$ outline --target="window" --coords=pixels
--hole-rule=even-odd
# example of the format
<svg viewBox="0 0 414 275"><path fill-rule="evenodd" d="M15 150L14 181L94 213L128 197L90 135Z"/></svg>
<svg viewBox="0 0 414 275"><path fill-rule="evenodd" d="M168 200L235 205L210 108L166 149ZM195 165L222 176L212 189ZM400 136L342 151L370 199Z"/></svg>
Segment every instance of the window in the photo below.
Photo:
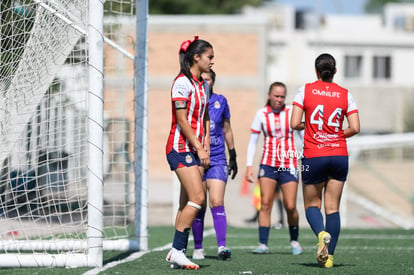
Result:
<svg viewBox="0 0 414 275"><path fill-rule="evenodd" d="M353 55L347 55L349 56L345 56L345 77L348 78L360 78L362 73L362 56L357 55L351 56Z"/></svg>
<svg viewBox="0 0 414 275"><path fill-rule="evenodd" d="M376 79L390 79L391 77L391 57L389 56L374 56L373 61L373 78Z"/></svg>

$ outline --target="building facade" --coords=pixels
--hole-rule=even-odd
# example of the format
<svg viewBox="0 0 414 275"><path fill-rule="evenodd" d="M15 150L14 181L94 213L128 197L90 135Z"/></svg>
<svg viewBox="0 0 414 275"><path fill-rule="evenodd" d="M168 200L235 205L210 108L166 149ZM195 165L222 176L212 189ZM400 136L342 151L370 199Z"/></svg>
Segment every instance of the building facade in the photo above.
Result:
<svg viewBox="0 0 414 275"><path fill-rule="evenodd" d="M383 15L320 15L296 11L289 5L268 4L259 8L246 8L241 15L225 15L150 16L148 49L149 57L148 75L149 83L149 168L160 178L165 174L155 171L169 171L165 158L165 144L170 124L170 87L179 70L178 49L182 41L190 39L197 35L213 44L215 55L215 63L213 67L217 74L216 91L225 95L229 100L232 116L231 120L241 168L246 167L244 162L250 131L250 124L256 110L265 104L268 86L274 81L283 81L288 87L287 103L290 103L299 87L305 83L316 80L314 68L314 60L321 52L329 52L336 58L338 71L334 80L351 91L360 109L361 125L361 134L374 134L413 131L411 113L414 109L414 80L409 66L414 63L414 4L391 4L386 6Z"/></svg>

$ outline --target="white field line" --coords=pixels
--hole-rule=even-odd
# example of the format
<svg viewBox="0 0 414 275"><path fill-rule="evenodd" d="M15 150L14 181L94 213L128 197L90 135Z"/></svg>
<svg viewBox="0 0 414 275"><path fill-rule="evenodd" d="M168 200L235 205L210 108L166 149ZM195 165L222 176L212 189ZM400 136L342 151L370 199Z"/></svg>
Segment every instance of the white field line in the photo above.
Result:
<svg viewBox="0 0 414 275"><path fill-rule="evenodd" d="M414 240L414 235L407 235L385 234L378 234L374 235L370 234L360 234L340 233L340 239L358 239L381 240ZM227 239L234 238L248 238L257 237L257 233L253 234L227 234ZM288 232L286 232L286 236L278 235L273 237L271 232L268 240L289 240ZM314 235L308 234L300 234L299 241L302 239L315 239L316 242L318 238Z"/></svg>
<svg viewBox="0 0 414 275"><path fill-rule="evenodd" d="M374 250L388 250L393 249L391 250L408 251L414 251L414 247L387 246L347 246L339 245L336 247L336 251L339 250L363 250L367 251ZM269 245L269 250L271 254L273 251L286 249L290 251L290 247L287 243L287 245ZM233 251L242 250L249 250L253 251L257 246L258 245L254 246L231 246L231 250ZM316 251L317 247L316 243L314 246L302 246L305 252L314 251ZM208 249L208 250L216 248L215 246L205 246L204 249Z"/></svg>
<svg viewBox="0 0 414 275"><path fill-rule="evenodd" d="M152 249L152 250L145 251L141 251L133 253L131 255L124 259L118 261L114 261L109 263L105 265L101 268L96 268L83 273L83 275L95 275L110 268L112 268L120 264L136 260L144 255L153 251L161 251L166 250L171 248L172 243L171 243L166 244L166 245ZM203 237L209 236L213 234L215 234L215 232L214 228L211 228L211 229L204 231ZM193 236L190 236L189 240L193 240Z"/></svg>

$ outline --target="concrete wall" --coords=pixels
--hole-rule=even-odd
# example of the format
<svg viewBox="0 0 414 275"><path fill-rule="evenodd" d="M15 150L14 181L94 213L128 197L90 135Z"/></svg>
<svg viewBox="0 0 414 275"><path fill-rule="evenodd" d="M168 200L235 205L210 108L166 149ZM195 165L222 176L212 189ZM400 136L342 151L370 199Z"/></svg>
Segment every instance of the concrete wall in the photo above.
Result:
<svg viewBox="0 0 414 275"><path fill-rule="evenodd" d="M265 50L266 44L266 24L262 18L254 17L226 16L194 16L166 17L150 17L149 24L149 52L148 74L149 78L148 141L149 152L148 157L149 177L158 180L169 180L172 176L165 155L165 146L171 122L171 115L170 90L174 77L179 73L178 50L182 41L192 39L195 35L212 43L215 56L215 63L213 68L217 74L215 91L226 96L231 108L231 122L234 133L236 150L238 155L240 171L239 175L243 173L245 165L245 157L250 131L250 124L258 107L263 106L265 102L265 95L267 91Z"/></svg>

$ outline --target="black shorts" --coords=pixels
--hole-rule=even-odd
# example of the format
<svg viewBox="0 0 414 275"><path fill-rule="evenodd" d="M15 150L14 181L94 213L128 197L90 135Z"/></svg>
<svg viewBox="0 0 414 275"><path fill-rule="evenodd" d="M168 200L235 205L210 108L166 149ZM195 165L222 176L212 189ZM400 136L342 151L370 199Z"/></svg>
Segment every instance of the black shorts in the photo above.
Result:
<svg viewBox="0 0 414 275"><path fill-rule="evenodd" d="M304 184L318 184L326 181L330 178L340 181L345 182L348 174L349 166L348 156L328 156L324 157L304 158L302 160L302 166L307 168L302 170L302 180Z"/></svg>
<svg viewBox="0 0 414 275"><path fill-rule="evenodd" d="M259 173L258 177L261 178L261 177L265 177L273 179L277 181L279 186L280 185L291 181L298 182L298 176L297 170L296 168L292 168L274 167L266 165L261 164L260 166Z"/></svg>
<svg viewBox="0 0 414 275"><path fill-rule="evenodd" d="M178 168L183 167L190 167L195 165L200 166L200 160L196 153L191 152L187 152L179 153L173 149L167 155L167 160L169 164L171 170L174 171Z"/></svg>

